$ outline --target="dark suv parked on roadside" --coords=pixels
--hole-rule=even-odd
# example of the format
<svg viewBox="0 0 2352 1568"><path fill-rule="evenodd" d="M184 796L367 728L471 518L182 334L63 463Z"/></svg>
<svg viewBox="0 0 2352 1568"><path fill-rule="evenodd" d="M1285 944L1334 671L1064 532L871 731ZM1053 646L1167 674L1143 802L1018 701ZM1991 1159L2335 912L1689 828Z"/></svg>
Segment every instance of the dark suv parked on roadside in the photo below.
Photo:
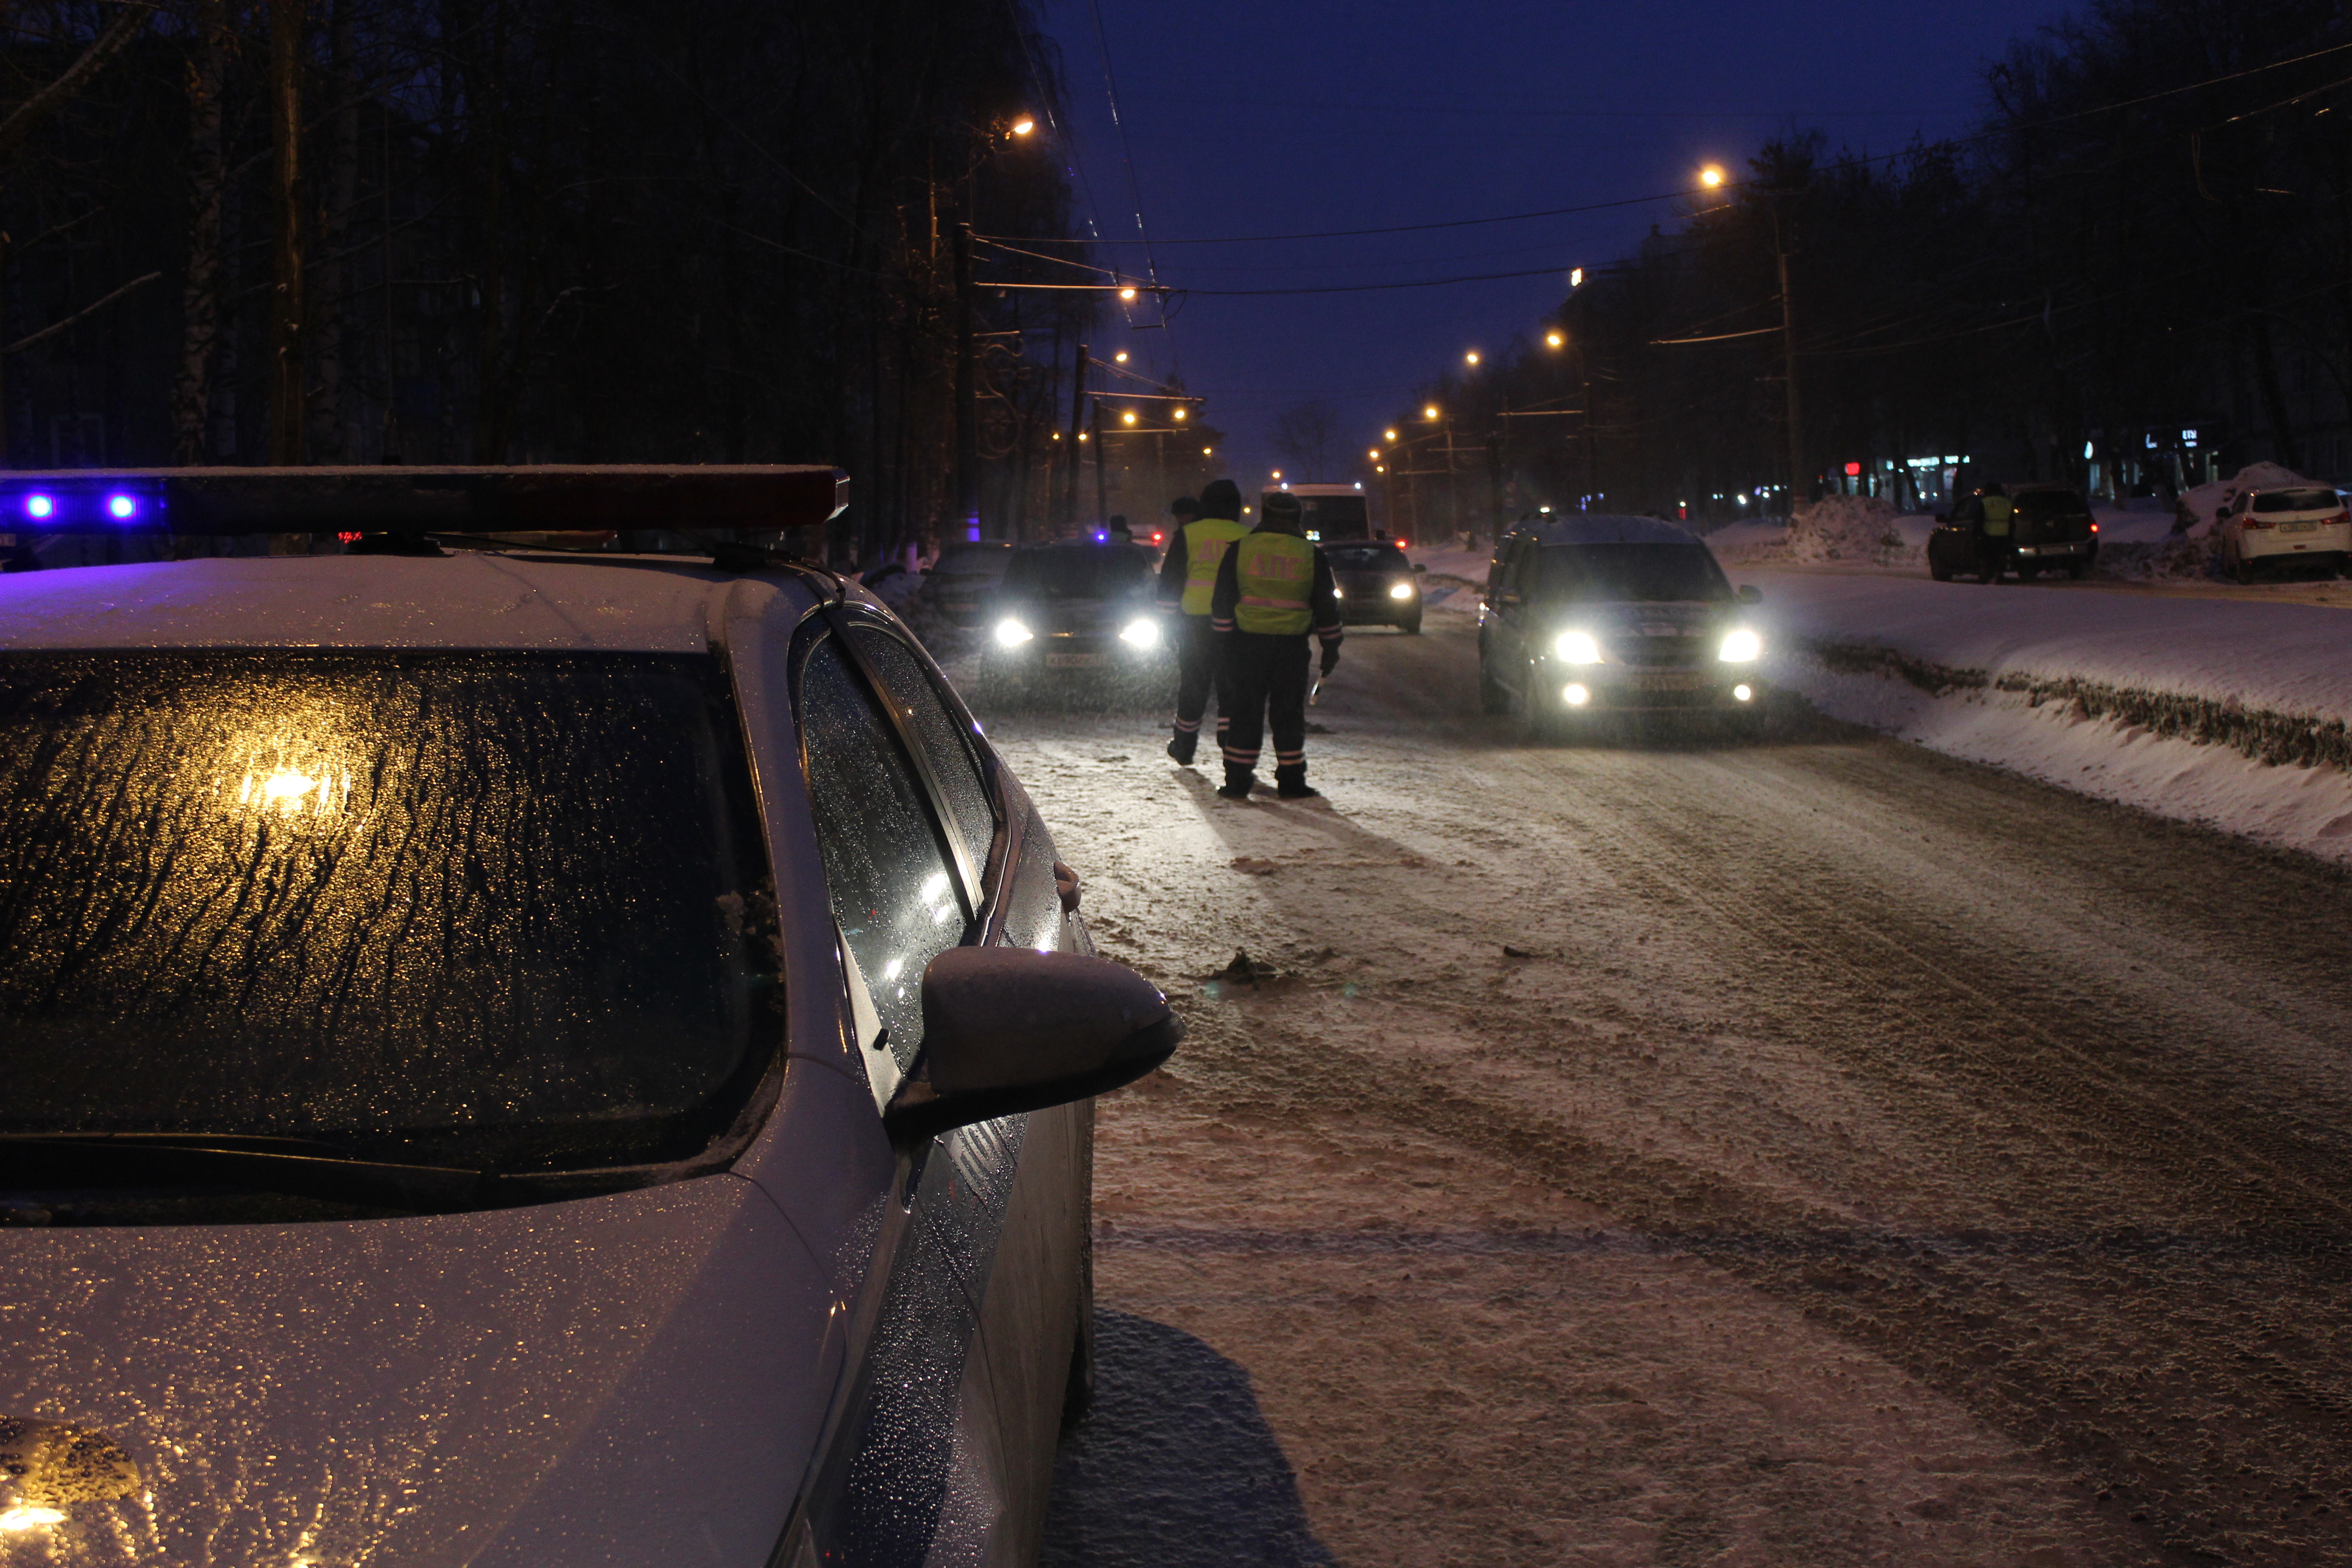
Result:
<svg viewBox="0 0 2352 1568"><path fill-rule="evenodd" d="M2078 491L2059 484L2031 483L2008 486L2005 494L2012 510L2008 535L1986 534L1986 500L1997 491L1970 494L1940 519L1927 545L1929 572L1936 581L1948 581L1956 574L1972 575L1988 584L1999 584L2006 573L2014 572L2021 582L2032 580L2045 571L2063 571L2076 580L2088 575L2098 549L2097 530L2087 505Z"/></svg>

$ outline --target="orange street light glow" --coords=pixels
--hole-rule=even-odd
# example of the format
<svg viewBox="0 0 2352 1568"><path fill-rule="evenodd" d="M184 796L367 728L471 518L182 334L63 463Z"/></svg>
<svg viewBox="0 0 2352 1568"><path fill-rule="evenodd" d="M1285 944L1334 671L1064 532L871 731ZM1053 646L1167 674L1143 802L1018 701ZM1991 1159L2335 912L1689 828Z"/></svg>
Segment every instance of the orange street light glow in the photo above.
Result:
<svg viewBox="0 0 2352 1568"><path fill-rule="evenodd" d="M1547 332L1546 341L1548 346L1556 349L1562 347L1565 342L1564 334L1557 331Z"/></svg>
<svg viewBox="0 0 2352 1568"><path fill-rule="evenodd" d="M1430 420L1433 420L1439 417L1439 409L1434 405L1426 405L1423 411L1423 418Z"/></svg>
<svg viewBox="0 0 2352 1568"><path fill-rule="evenodd" d="M1725 172L1720 166L1710 164L1701 170L1700 179L1703 185L1711 190L1721 186L1725 182L1727 177Z"/></svg>
<svg viewBox="0 0 2352 1568"><path fill-rule="evenodd" d="M1027 136L1034 130L1034 121L1025 116L1013 121L1010 129L1013 136Z"/></svg>
<svg viewBox="0 0 2352 1568"><path fill-rule="evenodd" d="M1121 288L1118 292L1119 300L1130 301L1137 298L1137 289L1130 286Z"/></svg>

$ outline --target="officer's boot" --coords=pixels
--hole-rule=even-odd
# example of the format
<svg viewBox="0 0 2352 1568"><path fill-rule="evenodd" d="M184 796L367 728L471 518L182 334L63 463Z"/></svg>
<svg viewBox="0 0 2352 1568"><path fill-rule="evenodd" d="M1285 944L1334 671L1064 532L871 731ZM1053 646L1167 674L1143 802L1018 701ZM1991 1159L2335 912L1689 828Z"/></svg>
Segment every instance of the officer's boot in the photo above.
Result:
<svg viewBox="0 0 2352 1568"><path fill-rule="evenodd" d="M1178 728L1173 731L1171 739L1167 747L1167 754L1180 765L1190 765L1193 763L1197 748L1197 731Z"/></svg>
<svg viewBox="0 0 2352 1568"><path fill-rule="evenodd" d="M1248 798L1254 783L1254 769L1237 766L1228 762L1225 766L1225 780L1216 794L1225 798L1240 800Z"/></svg>
<svg viewBox="0 0 2352 1568"><path fill-rule="evenodd" d="M1305 762L1277 765L1276 775L1278 797L1285 799L1301 799L1319 796L1319 792L1307 784Z"/></svg>

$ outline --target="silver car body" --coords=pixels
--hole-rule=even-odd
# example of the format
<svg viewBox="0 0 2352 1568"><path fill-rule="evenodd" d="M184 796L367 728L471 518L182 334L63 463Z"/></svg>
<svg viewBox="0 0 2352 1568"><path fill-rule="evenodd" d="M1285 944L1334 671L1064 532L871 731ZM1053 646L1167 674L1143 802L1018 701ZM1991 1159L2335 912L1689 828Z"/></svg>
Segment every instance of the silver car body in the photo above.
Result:
<svg viewBox="0 0 2352 1568"><path fill-rule="evenodd" d="M458 553L447 558L223 559L0 577L0 649L548 649L717 654L731 679L780 901L786 1026L763 1122L728 1168L664 1184L518 1207L310 1224L0 1229L0 1449L63 1431L114 1444L131 1468L121 1483L42 1495L0 1479L0 1553L12 1563L213 1564L751 1567L806 1563L1022 1563L1034 1556L1086 1283L1092 1101L961 1129L912 1151L892 1147L877 1110L897 1080L890 1058L860 1047L872 1021L829 910L791 688L796 653L857 623L895 637L896 622L854 588L836 605L789 574L738 576L696 562ZM1088 951L1083 926L1055 898L1053 847L1020 786L992 758L995 838L972 847L974 941Z"/></svg>

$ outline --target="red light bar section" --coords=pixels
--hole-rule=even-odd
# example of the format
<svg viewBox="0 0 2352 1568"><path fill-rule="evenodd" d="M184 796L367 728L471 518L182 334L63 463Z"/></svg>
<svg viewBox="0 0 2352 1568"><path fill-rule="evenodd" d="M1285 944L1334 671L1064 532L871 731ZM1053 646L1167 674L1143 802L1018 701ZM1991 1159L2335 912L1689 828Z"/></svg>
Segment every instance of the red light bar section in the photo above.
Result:
<svg viewBox="0 0 2352 1568"><path fill-rule="evenodd" d="M599 466L215 468L0 471L0 524L39 532L121 531L122 521L106 512L102 499L123 494L138 498L141 523L192 536L288 532L506 533L619 529L772 530L821 525L847 505L846 471L823 465ZM38 521L21 517L25 497L54 498Z"/></svg>

